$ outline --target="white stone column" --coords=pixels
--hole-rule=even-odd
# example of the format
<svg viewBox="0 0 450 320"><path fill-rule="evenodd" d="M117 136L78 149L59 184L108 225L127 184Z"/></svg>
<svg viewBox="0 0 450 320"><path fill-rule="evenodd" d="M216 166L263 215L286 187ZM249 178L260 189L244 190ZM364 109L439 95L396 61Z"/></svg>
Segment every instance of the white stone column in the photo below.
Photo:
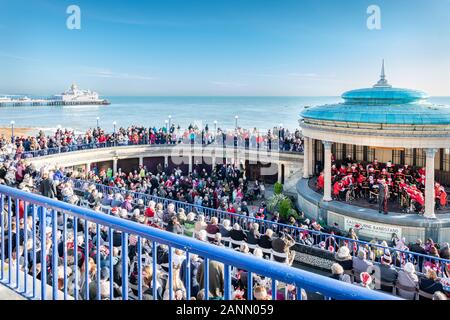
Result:
<svg viewBox="0 0 450 320"><path fill-rule="evenodd" d="M324 194L323 201L330 201L332 200L331 195L331 152L332 142L327 141L323 141L324 153Z"/></svg>
<svg viewBox="0 0 450 320"><path fill-rule="evenodd" d="M168 157L166 154L164 157L164 166L167 167L168 165Z"/></svg>
<svg viewBox="0 0 450 320"><path fill-rule="evenodd" d="M429 218L436 218L435 213L435 207L434 188L435 178L434 180L435 174L435 155L438 150L433 148L425 149L426 155L426 176L425 181L426 179L425 188L425 206L424 217Z"/></svg>
<svg viewBox="0 0 450 320"><path fill-rule="evenodd" d="M309 139L308 137L304 137L304 154L303 159L304 163L303 170L303 178L307 179L308 177L309 179Z"/></svg>
<svg viewBox="0 0 450 320"><path fill-rule="evenodd" d="M113 175L115 175L117 173L118 159L119 158L114 157L113 160Z"/></svg>
<svg viewBox="0 0 450 320"><path fill-rule="evenodd" d="M278 182L281 183L282 183L282 164L280 161L278 164Z"/></svg>
<svg viewBox="0 0 450 320"><path fill-rule="evenodd" d="M216 165L216 158L215 153L211 156L211 160L212 164L211 162L212 167L212 171L215 167Z"/></svg>
<svg viewBox="0 0 450 320"><path fill-rule="evenodd" d="M193 164L192 159L193 161L192 153L189 153L189 172L190 174L193 170Z"/></svg>
<svg viewBox="0 0 450 320"><path fill-rule="evenodd" d="M89 162L90 163L86 163L85 166L85 173L88 174L86 173L90 172L91 168L91 163Z"/></svg>
<svg viewBox="0 0 450 320"><path fill-rule="evenodd" d="M142 166L143 166L143 156L140 156L139 159L139 165Z"/></svg>
<svg viewBox="0 0 450 320"><path fill-rule="evenodd" d="M308 149L309 153L308 160L309 164L309 168L308 173L311 178L314 174L313 154L313 140L314 139L310 138L307 140L309 141L309 145Z"/></svg>

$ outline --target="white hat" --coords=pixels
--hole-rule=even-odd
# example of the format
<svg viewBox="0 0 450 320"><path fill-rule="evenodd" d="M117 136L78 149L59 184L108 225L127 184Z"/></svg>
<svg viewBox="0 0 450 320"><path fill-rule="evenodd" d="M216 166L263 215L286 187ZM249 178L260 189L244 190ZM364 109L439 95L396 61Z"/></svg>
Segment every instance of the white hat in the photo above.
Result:
<svg viewBox="0 0 450 320"><path fill-rule="evenodd" d="M337 257L341 259L346 258L349 256L350 256L350 252L348 247L347 246L343 246L341 247L340 247L337 253Z"/></svg>
<svg viewBox="0 0 450 320"><path fill-rule="evenodd" d="M403 269L405 272L410 273L410 274L415 272L415 270L414 266L411 262L407 262L404 266Z"/></svg>

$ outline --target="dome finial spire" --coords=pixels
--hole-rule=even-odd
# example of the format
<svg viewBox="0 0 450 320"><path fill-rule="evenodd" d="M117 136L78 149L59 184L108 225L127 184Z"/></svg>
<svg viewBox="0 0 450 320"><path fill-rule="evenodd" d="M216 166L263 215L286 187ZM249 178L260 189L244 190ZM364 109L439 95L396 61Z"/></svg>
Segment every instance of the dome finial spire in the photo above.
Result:
<svg viewBox="0 0 450 320"><path fill-rule="evenodd" d="M385 72L385 68L384 59L382 59L382 66L381 70L380 79L374 86L375 87L391 87L391 85L389 85L386 79Z"/></svg>

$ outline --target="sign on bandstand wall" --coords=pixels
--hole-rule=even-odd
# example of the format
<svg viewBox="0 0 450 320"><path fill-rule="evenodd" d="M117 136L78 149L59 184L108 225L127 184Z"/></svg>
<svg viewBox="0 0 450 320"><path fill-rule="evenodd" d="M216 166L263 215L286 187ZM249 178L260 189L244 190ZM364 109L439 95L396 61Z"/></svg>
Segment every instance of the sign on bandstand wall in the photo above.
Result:
<svg viewBox="0 0 450 320"><path fill-rule="evenodd" d="M395 233L400 239L402 236L402 230L400 227L389 225L370 222L363 220L356 219L351 217L344 217L344 226L345 230L352 228L356 230L359 236L372 239L376 239L390 241L392 238L392 234Z"/></svg>

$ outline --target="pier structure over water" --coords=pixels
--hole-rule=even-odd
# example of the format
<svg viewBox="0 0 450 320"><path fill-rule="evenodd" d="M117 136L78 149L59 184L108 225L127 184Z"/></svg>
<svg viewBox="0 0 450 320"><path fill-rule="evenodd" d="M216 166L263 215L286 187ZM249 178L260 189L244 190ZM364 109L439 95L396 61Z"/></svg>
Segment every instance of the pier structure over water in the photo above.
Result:
<svg viewBox="0 0 450 320"><path fill-rule="evenodd" d="M110 103L108 100L100 98L97 92L89 90L80 90L76 84L72 84L71 87L60 95L54 95L48 98L30 98L26 96L8 96L0 97L0 107L30 106L55 106L78 105L109 105Z"/></svg>

